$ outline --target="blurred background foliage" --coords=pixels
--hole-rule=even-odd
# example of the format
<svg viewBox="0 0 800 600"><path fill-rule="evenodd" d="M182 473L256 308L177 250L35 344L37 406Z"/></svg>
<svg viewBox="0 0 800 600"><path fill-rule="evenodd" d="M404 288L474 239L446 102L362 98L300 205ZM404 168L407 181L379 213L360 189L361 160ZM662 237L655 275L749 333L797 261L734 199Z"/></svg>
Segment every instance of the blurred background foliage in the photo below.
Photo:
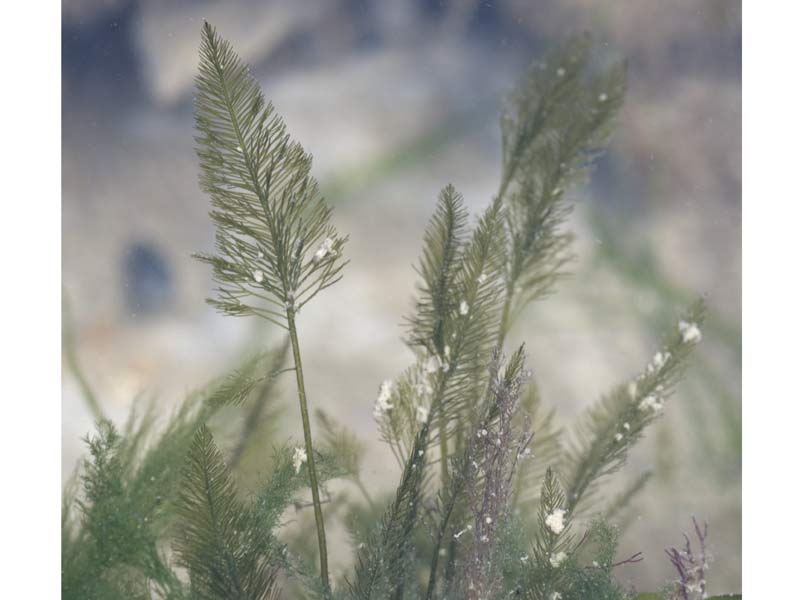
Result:
<svg viewBox="0 0 800 600"><path fill-rule="evenodd" d="M62 54L63 58L63 280L66 299L63 395L63 474L66 481L84 450L80 441L100 412L123 424L132 406L155 397L158 413L168 414L189 391L236 364L255 349L282 348L278 330L243 320L223 319L202 302L210 286L208 270L188 258L193 251L211 249L212 233L207 200L198 189L191 108L200 24L209 18L250 64L292 133L315 157L314 172L335 212L336 228L351 235L345 279L305 313L301 326L310 402L349 427L368 448L361 473L380 500L397 480L396 467L371 418L378 383L400 372L411 356L400 340L400 319L410 305L415 276L411 268L439 188L452 181L470 208L484 207L495 190L500 161L499 116L502 102L529 62L572 33L591 31L600 65L625 55L630 61L630 92L613 140L571 222L579 237L573 277L559 287L557 296L534 306L508 343L526 341L544 405L554 406L565 423L613 383L632 374L658 347L655 336L698 293L706 293L710 309L703 344L666 417L636 452L625 472L630 483L646 470L654 471L621 540L621 554L643 551L647 560L622 574L639 586L655 588L670 574L661 550L693 513L711 523L713 591L741 587L741 6L730 0L691 0L600 3L589 0L406 1L352 0L311 1L63 0ZM214 418L226 456L236 455L237 476L244 487L267 468L272 449L298 424L285 378L277 378L245 411L223 411ZM313 527L310 511L297 509L296 527ZM334 571L351 561L350 552L333 552ZM348 510L335 495L328 510Z"/></svg>

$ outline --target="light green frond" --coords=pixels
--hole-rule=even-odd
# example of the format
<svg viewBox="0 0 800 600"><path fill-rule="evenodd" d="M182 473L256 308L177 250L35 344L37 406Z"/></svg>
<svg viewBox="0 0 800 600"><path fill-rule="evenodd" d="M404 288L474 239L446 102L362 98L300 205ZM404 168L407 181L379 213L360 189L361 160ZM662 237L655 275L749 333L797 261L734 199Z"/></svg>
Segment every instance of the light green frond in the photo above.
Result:
<svg viewBox="0 0 800 600"><path fill-rule="evenodd" d="M568 480L568 508L573 512L584 497L591 494L596 483L605 476L618 470L625 462L629 449L642 437L644 430L660 416L664 403L671 395L685 367L687 359L701 338L700 328L704 319L705 303L701 300L694 304L664 338L661 348L642 372L629 382L618 386L588 410L577 429L575 440L567 452Z"/></svg>

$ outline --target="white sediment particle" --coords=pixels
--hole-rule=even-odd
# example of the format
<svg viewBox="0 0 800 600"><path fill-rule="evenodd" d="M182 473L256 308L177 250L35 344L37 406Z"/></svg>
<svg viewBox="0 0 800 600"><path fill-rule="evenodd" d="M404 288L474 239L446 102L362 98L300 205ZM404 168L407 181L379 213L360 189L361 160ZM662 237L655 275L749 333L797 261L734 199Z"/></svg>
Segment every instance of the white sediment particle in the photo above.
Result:
<svg viewBox="0 0 800 600"><path fill-rule="evenodd" d="M559 567L567 557L567 553L561 551L550 555L549 560L550 564L555 568Z"/></svg>
<svg viewBox="0 0 800 600"><path fill-rule="evenodd" d="M436 372L443 367L443 363L438 355L432 355L427 359L425 367L426 372L431 374Z"/></svg>
<svg viewBox="0 0 800 600"><path fill-rule="evenodd" d="M529 559L530 558L528 554L526 554L520 557L521 562L526 563Z"/></svg>
<svg viewBox="0 0 800 600"><path fill-rule="evenodd" d="M627 431L631 430L630 429L630 424L627 422L626 421L623 425L623 428Z"/></svg>
<svg viewBox="0 0 800 600"><path fill-rule="evenodd" d="M607 94L605 93L601 93L598 97L598 101L602 103L603 102L605 102L608 98Z"/></svg>
<svg viewBox="0 0 800 600"><path fill-rule="evenodd" d="M656 412L660 411L663 407L663 403L661 399L654 395L649 395L640 402L639 407L640 410L646 410Z"/></svg>
<svg viewBox="0 0 800 600"><path fill-rule="evenodd" d="M545 518L545 524L552 532L558 535L565 529L564 518L566 511L563 509L556 509Z"/></svg>
<svg viewBox="0 0 800 600"><path fill-rule="evenodd" d="M296 473L299 473L302 466L307 460L307 454L305 449L301 447L295 447L293 455L293 465L295 469Z"/></svg>
<svg viewBox="0 0 800 600"><path fill-rule="evenodd" d="M621 433L616 433L614 437L615 441L618 442L622 441L623 437L623 434Z"/></svg>
<svg viewBox="0 0 800 600"><path fill-rule="evenodd" d="M493 521L491 517L487 516L485 519L485 523L487 524L491 524Z"/></svg>
<svg viewBox="0 0 800 600"><path fill-rule="evenodd" d="M386 380L380 384L378 395L375 404L373 413L376 418L380 418L385 413L392 408L392 404L389 402L391 398L392 380Z"/></svg>
<svg viewBox="0 0 800 600"><path fill-rule="evenodd" d="M565 74L566 73L564 68L559 67L556 72L556 73L559 77L563 77Z"/></svg>
<svg viewBox="0 0 800 600"><path fill-rule="evenodd" d="M325 257L334 252L333 250L334 240L328 237L321 243L319 247L316 251L313 258L313 262L318 262L324 259Z"/></svg>
<svg viewBox="0 0 800 600"><path fill-rule="evenodd" d="M680 321L678 325L680 333L682 334L682 339L684 343L696 343L702 341L702 334L697 324L690 322Z"/></svg>
<svg viewBox="0 0 800 600"><path fill-rule="evenodd" d="M661 370L666 363L669 359L671 355L669 352L657 352L654 356L649 365L647 370L650 373Z"/></svg>
<svg viewBox="0 0 800 600"><path fill-rule="evenodd" d="M416 419L419 424L424 424L428 419L429 413L429 409L423 406L418 406L416 409Z"/></svg>
<svg viewBox="0 0 800 600"><path fill-rule="evenodd" d="M264 275L263 271L259 270L255 270L253 273L253 278L256 283L262 283L264 279Z"/></svg>
<svg viewBox="0 0 800 600"><path fill-rule="evenodd" d="M459 307L459 311L460 315L464 316L468 315L469 311L469 306L467 302L462 300Z"/></svg>

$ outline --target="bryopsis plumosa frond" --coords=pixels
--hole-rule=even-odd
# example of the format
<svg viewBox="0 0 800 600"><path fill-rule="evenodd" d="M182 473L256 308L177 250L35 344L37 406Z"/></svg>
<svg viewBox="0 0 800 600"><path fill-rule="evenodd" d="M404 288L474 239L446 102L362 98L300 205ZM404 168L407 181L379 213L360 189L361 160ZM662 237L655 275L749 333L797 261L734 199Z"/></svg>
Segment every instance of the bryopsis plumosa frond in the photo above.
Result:
<svg viewBox="0 0 800 600"><path fill-rule="evenodd" d="M386 382L380 392L375 414L384 437L402 457L406 455L417 431L427 422L433 425L428 443L440 442L441 464L446 468L447 448L444 442L456 430L460 430L465 419L474 419L477 402L484 392L498 328L502 300L505 233L502 204L497 200L490 205L469 236L463 223L466 219L461 196L449 185L442 193L427 232L419 271L422 277L415 313L408 320L408 342L417 351L418 359L394 384ZM447 282L442 288L439 282Z"/></svg>
<svg viewBox="0 0 800 600"><path fill-rule="evenodd" d="M300 145L289 137L284 123L271 104L267 103L249 69L207 22L203 28L195 109L201 187L212 199L211 217L216 226L216 254L197 256L212 266L215 280L219 285L215 298L208 301L223 312L233 315L257 315L285 327L286 309L298 310L320 291L339 280L343 266L342 249L346 239L339 236L330 223L331 211L320 194L316 180L310 173L312 158Z"/></svg>
<svg viewBox="0 0 800 600"><path fill-rule="evenodd" d="M179 519L174 548L180 565L188 570L193 597L206 599L231 598L266 600L277 596L276 573L272 558L273 542L269 529L252 517L251 513L237 498L233 481L215 444L211 432L204 426L200 426L188 454L178 499L178 513Z"/></svg>
<svg viewBox="0 0 800 600"><path fill-rule="evenodd" d="M502 118L502 171L499 195L506 203L510 241L506 279L507 295L503 318L503 336L507 332L513 319L529 302L550 292L554 283L564 275L564 268L571 258L570 247L573 236L563 227L572 210L569 193L573 187L585 181L592 166L605 149L615 117L621 108L626 89L626 66L621 62L592 78L587 76L590 42L588 35L575 38L541 64L534 64L511 100Z"/></svg>
<svg viewBox="0 0 800 600"><path fill-rule="evenodd" d="M701 299L691 306L675 327L665 336L662 346L642 372L627 383L618 386L589 409L578 427L576 440L567 452L568 479L567 492L567 508L573 512L584 497L591 492L599 479L618 470L624 463L631 447L642 437L644 430L660 416L665 402L671 395L685 367L688 358L702 337L700 329L705 313L705 304Z"/></svg>

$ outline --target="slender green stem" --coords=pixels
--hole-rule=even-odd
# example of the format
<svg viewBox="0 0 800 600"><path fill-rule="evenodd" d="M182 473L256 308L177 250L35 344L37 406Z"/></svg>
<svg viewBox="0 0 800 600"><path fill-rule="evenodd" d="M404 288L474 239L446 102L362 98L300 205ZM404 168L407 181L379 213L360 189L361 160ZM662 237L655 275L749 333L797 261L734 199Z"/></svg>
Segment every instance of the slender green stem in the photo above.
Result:
<svg viewBox="0 0 800 600"><path fill-rule="evenodd" d="M512 293L509 289L506 294L499 327L498 333L497 348L502 350L505 340L505 336L507 335L510 325L510 310L512 298Z"/></svg>
<svg viewBox="0 0 800 600"><path fill-rule="evenodd" d="M443 488L446 487L449 480L448 466L447 462L448 452L448 446L446 425L447 425L444 412L440 411L438 416L439 424L439 439L440 453L441 475L441 484Z"/></svg>
<svg viewBox="0 0 800 600"><path fill-rule="evenodd" d="M287 317L293 353L298 392L307 458L307 463L318 538L320 561L320 572L324 590L326 594L330 594L326 540L323 516L320 499L319 488L314 455L310 424L299 345L295 321L295 310L291 306L287 311Z"/></svg>
<svg viewBox="0 0 800 600"><path fill-rule="evenodd" d="M68 299L65 291L62 290L62 343L63 353L68 368L76 380L81 390L82 395L89 409L96 420L100 420L105 418L102 408L90 384L81 367L74 341L72 316Z"/></svg>

